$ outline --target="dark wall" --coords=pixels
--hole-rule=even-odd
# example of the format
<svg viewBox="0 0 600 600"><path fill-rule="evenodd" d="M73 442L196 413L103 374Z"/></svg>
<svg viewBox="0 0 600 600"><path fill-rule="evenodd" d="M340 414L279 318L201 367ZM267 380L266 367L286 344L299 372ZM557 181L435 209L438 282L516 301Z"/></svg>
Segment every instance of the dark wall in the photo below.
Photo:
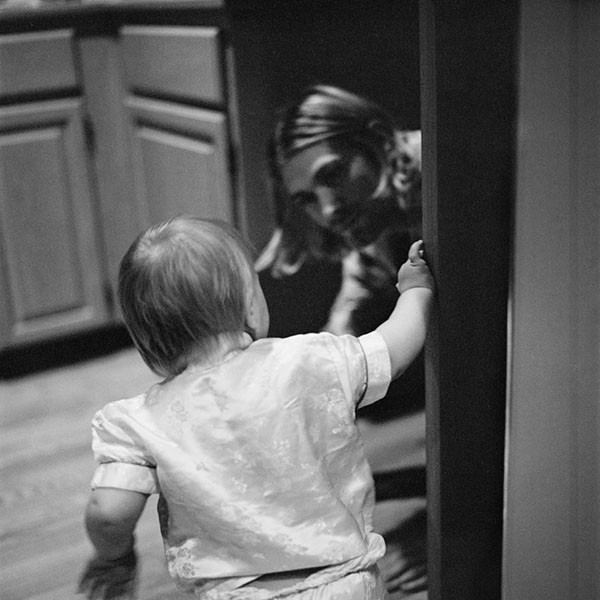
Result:
<svg viewBox="0 0 600 600"><path fill-rule="evenodd" d="M275 121L278 109L294 100L305 87L316 83L333 84L370 98L391 112L401 128L418 129L420 123L418 2L411 0L354 0L322 2L293 0L284 2L238 0L229 5L232 43L235 55L235 75L239 101L238 107L242 162L239 174L241 206L250 239L260 248L268 240L274 221L266 175L265 146Z"/></svg>
<svg viewBox="0 0 600 600"><path fill-rule="evenodd" d="M267 174L266 147L280 108L294 101L306 86L318 83L335 85L374 100L390 112L400 128L418 129L420 125L419 28L417 1L409 0L352 0L323 2L297 1L240 0L229 5L236 83L240 101L238 107L241 147L240 194L249 236L259 250L268 240L275 224ZM271 313L270 335L283 336L318 330L326 323L331 305L339 289L341 278L339 265L312 262L291 278L273 279L266 272L260 276ZM418 362L402 380L402 396L413 400L403 404L408 412L423 406L422 361ZM371 409L371 418L388 417L392 406L382 402Z"/></svg>

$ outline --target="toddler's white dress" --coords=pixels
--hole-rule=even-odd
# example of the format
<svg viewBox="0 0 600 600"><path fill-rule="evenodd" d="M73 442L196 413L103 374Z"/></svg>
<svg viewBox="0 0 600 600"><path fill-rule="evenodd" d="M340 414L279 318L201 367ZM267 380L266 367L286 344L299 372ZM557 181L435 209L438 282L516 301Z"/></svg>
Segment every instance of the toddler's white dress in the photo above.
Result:
<svg viewBox="0 0 600 600"><path fill-rule="evenodd" d="M224 600L284 598L360 600L385 598L385 592L375 565L386 549L382 538L372 531L373 483L355 420L357 403L367 404L384 396L390 381L390 358L382 337L376 332L359 338L325 333L260 340L229 356L213 368L191 367L173 379L156 385L140 396L107 404L93 419L93 448L98 464L91 487L112 487L147 493L160 493L161 523L169 571L179 588L208 600ZM291 586L274 591L251 584L301 569L309 569L310 574Z"/></svg>

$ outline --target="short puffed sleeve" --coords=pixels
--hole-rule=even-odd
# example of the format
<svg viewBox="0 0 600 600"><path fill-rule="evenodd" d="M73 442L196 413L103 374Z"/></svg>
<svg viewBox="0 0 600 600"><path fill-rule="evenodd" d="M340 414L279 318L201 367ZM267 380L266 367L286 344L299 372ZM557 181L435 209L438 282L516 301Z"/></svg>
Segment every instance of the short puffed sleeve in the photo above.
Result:
<svg viewBox="0 0 600 600"><path fill-rule="evenodd" d="M356 338L350 335L338 336L331 336L328 341L336 359L338 376L348 395L352 400L355 406L364 406L383 398L387 392L391 379L391 366L388 349L381 335L377 331Z"/></svg>
<svg viewBox="0 0 600 600"><path fill-rule="evenodd" d="M131 401L120 401L109 404L95 415L92 421L92 447L97 466L93 476L91 485L92 489L106 487L123 489L148 494L156 493L160 491L157 479L155 463L145 450L143 442L135 427L135 421L129 414Z"/></svg>
<svg viewBox="0 0 600 600"><path fill-rule="evenodd" d="M382 336L376 331L358 337L363 352L367 371L367 384L365 393L360 400L360 407L365 406L383 398L387 392L389 386L391 382L391 362L388 348Z"/></svg>

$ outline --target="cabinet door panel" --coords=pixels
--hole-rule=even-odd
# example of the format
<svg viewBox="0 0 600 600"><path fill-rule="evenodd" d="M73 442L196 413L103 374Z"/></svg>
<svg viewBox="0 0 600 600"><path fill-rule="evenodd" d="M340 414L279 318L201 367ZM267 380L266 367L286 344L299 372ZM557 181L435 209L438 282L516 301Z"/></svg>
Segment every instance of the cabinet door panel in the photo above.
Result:
<svg viewBox="0 0 600 600"><path fill-rule="evenodd" d="M74 89L77 85L77 77L72 47L72 32L68 30L53 30L0 36L0 96L30 93L43 93L56 90Z"/></svg>
<svg viewBox="0 0 600 600"><path fill-rule="evenodd" d="M190 108L175 104L132 98L126 102L130 115L134 148L136 191L138 202L149 223L155 223L181 213L192 213L204 217L219 218L233 223L233 214L229 173L225 115L216 112Z"/></svg>
<svg viewBox="0 0 600 600"><path fill-rule="evenodd" d="M0 275L2 279L2 299L0 303L0 347L70 332L98 323L107 317L102 291L102 273L99 265L82 131L80 102L76 99L0 108Z"/></svg>
<svg viewBox="0 0 600 600"><path fill-rule="evenodd" d="M122 49L126 75L126 84L130 89L140 92L189 100L219 103L223 101L218 29L207 27L175 27L129 26L121 29Z"/></svg>

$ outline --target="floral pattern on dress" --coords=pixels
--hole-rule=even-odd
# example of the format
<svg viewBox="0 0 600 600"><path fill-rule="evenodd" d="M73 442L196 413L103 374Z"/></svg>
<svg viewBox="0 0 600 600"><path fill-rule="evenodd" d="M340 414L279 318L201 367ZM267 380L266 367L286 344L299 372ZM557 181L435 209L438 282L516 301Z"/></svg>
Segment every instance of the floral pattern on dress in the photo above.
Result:
<svg viewBox="0 0 600 600"><path fill-rule="evenodd" d="M99 466L93 485L161 493L161 523L169 572L181 588L209 599L253 597L243 587L261 574L320 567L318 585L326 585L355 571L367 569L385 552L382 538L372 532L373 483L354 416L358 402L369 403L385 395L390 379L389 355L382 338L376 333L359 338L322 333L255 341L247 349L208 369L196 365L172 380L153 386L145 395L109 404L95 416L93 424L94 450Z"/></svg>

